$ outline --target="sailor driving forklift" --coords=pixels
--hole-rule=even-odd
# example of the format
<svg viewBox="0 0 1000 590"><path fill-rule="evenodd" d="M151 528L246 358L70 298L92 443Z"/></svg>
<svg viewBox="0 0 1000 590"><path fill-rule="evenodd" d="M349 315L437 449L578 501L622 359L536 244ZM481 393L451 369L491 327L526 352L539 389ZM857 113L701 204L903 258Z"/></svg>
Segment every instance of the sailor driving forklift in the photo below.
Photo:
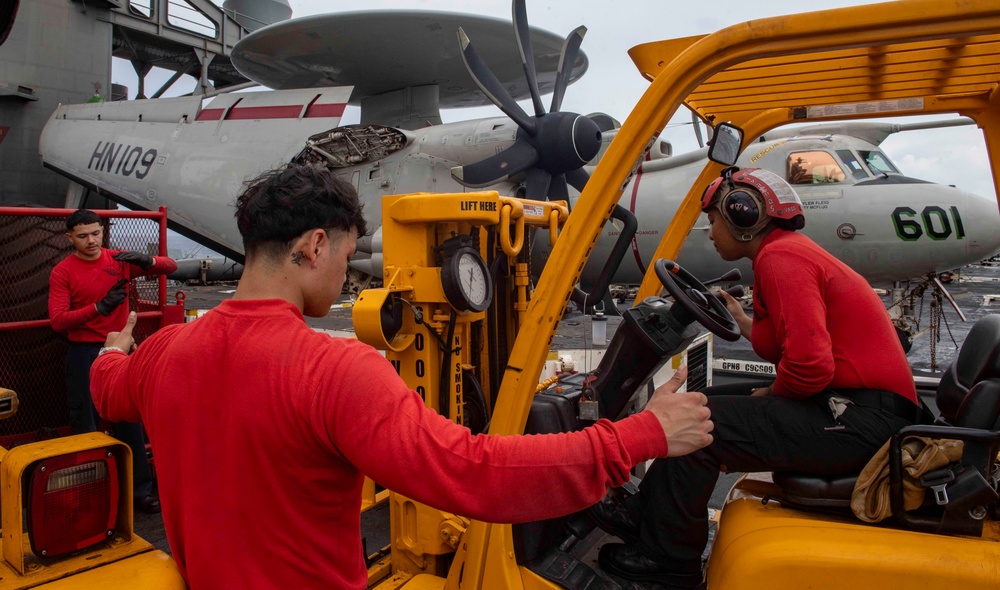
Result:
<svg viewBox="0 0 1000 590"><path fill-rule="evenodd" d="M703 393L676 393L687 373L683 369L651 398L645 410L614 423L604 419L580 432L534 436L473 436L469 430L428 409L379 352L358 340L333 338L309 329L302 316L324 316L341 293L348 261L367 226L354 188L323 169L296 164L269 172L249 184L237 202L236 214L246 251L246 268L235 296L193 323L164 327L131 354L133 317L122 332L110 335L105 345L112 350L94 363L92 391L101 414L114 419L144 420L156 449L165 527L174 558L190 588L364 588L368 582L359 530L363 476L425 504L489 522L525 522L583 510L629 477L631 467L650 458L685 454L710 443L712 426Z"/></svg>
<svg viewBox="0 0 1000 590"><path fill-rule="evenodd" d="M798 231L805 225L804 211L799 197L789 184L768 170L728 168L704 191L702 205L711 226L710 237L723 260L751 259L754 273L753 319L731 295L720 291L741 332L761 358L777 365L774 382L743 382L706 388L715 428L713 444L684 457L655 460L636 494L619 502L604 500L590 511L602 528L627 542L602 546L598 560L605 570L629 580L661 582L671 588L695 588L701 581L701 557L708 538L707 505L720 472L794 471L833 475L860 470L895 431L916 421L919 411L911 369L882 302L863 278Z"/></svg>

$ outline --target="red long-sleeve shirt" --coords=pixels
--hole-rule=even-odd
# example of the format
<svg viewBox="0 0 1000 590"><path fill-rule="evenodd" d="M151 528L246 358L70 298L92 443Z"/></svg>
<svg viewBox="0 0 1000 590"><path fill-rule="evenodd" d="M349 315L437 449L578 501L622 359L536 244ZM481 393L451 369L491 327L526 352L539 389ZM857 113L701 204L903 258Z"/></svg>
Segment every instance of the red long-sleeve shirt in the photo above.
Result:
<svg viewBox="0 0 1000 590"><path fill-rule="evenodd" d="M667 453L667 442L654 415L645 411L616 423L603 420L582 432L522 437L476 436L425 407L419 395L408 389L388 361L372 348L355 340L332 338L309 329L297 307L280 300L245 301L229 300L193 323L166 327L145 341L131 357L116 352L99 357L92 367L92 396L101 415L113 420L144 421L155 452L166 534L178 566L191 588L365 588L367 578L359 539L362 475L415 500L468 517L495 522L530 521L575 512L601 499L607 487L625 483L634 464Z"/></svg>
<svg viewBox="0 0 1000 590"><path fill-rule="evenodd" d="M803 399L825 389L852 388L887 390L916 401L915 387L910 366L883 304L864 278L802 234L776 229L765 238L753 263L754 279L754 315L751 338L754 351L762 358L776 365L775 395Z"/></svg>
<svg viewBox="0 0 1000 590"><path fill-rule="evenodd" d="M101 316L94 304L101 300L112 286L122 278L132 279L141 276L169 274L177 270L177 263L169 257L154 257L154 266L145 271L129 263L116 261L112 257L121 250L102 249L100 256L93 260L86 260L72 253L53 268L49 282L48 310L52 328L58 332L68 332L68 339L74 342L105 342L108 333L121 330L125 324L129 310L127 301L115 309L107 316Z"/></svg>

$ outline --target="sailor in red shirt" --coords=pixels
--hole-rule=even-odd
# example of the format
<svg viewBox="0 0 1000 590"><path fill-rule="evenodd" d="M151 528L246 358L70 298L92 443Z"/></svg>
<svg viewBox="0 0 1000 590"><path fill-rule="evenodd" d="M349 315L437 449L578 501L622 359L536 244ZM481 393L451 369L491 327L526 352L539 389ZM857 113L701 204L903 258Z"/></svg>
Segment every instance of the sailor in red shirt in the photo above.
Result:
<svg viewBox="0 0 1000 590"><path fill-rule="evenodd" d="M681 458L656 460L644 478L638 494L618 503L603 501L590 511L604 529L629 542L602 546L599 558L602 568L630 580L659 582L671 588L694 588L701 582L701 559L708 537L707 506L720 472L795 471L825 475L859 471L894 432L914 422L920 414L912 373L899 340L881 300L863 278L805 236L794 232L804 226L803 206L791 185L767 170L729 168L706 189L702 204L711 225L710 236L723 260L752 259L754 275L754 318L748 317L738 302L722 291L727 306L758 355L777 366L774 382L748 382L705 389L716 427L714 444Z"/></svg>
<svg viewBox="0 0 1000 590"><path fill-rule="evenodd" d="M580 432L531 436L478 436L425 407L421 397L405 385L386 358L368 345L315 332L306 325L303 316L324 317L341 292L349 260L367 227L353 186L311 166L292 166L268 173L251 183L237 202L237 218L246 253L246 267L235 296L192 323L165 327L149 338L129 357L124 352L104 354L92 367L92 392L100 412L118 419L143 420L155 447L166 534L180 571L191 588L366 588L367 578L360 537L361 490L365 474L383 486L439 509L490 522L523 522L567 514L585 508L604 495L608 487L628 482L631 466L653 457L684 454L711 442L711 425L703 394L672 394L684 380L684 372L658 390L643 411L613 424L605 419ZM131 348L131 322L121 334L110 334L106 345Z"/></svg>
<svg viewBox="0 0 1000 590"><path fill-rule="evenodd" d="M109 333L123 329L129 312L127 301L127 281L139 276L169 274L177 269L176 263L168 257L155 257L139 252L110 250L102 247L104 235L100 217L92 211L80 209L67 218L67 236L76 251L54 267L50 276L48 307L52 328L58 332L66 332L69 340L66 369L67 393L71 427L74 433L94 432L100 419L90 395L90 369ZM115 436L130 446L133 454L134 496L136 505L140 510L153 513L160 512L159 502L152 493L152 481L141 424L121 422L112 424Z"/></svg>

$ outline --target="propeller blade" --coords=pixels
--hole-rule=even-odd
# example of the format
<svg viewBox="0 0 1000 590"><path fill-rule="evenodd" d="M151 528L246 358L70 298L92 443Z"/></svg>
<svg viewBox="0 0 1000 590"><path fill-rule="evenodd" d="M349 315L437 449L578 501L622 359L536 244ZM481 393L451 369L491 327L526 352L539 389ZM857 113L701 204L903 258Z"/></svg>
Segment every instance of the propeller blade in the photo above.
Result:
<svg viewBox="0 0 1000 590"><path fill-rule="evenodd" d="M569 184L582 193L590 176L582 167L568 171L565 175L566 179Z"/></svg>
<svg viewBox="0 0 1000 590"><path fill-rule="evenodd" d="M472 187L489 185L519 173L533 166L538 161L538 152L527 142L519 139L506 149L495 155L475 163L451 169L452 175L461 184Z"/></svg>
<svg viewBox="0 0 1000 590"><path fill-rule="evenodd" d="M704 147L704 143L701 130L701 122L699 118L694 110L691 111L692 121L694 131L699 147L702 148Z"/></svg>
<svg viewBox="0 0 1000 590"><path fill-rule="evenodd" d="M561 52L551 104L550 112L556 112L560 110L565 91L568 84L570 75L580 47L587 30L585 26L578 27L569 34L564 42Z"/></svg>
<svg viewBox="0 0 1000 590"><path fill-rule="evenodd" d="M477 85L486 96L521 128L530 135L534 136L537 130L533 119L525 113L499 81L472 46L471 42L462 28L458 28L458 34L463 60L470 74Z"/></svg>
<svg viewBox="0 0 1000 590"><path fill-rule="evenodd" d="M526 77L536 116L540 117L546 114L543 106L538 88L536 71L530 37L530 31L527 20L525 0L515 0L512 7L515 30L515 37Z"/></svg>
<svg viewBox="0 0 1000 590"><path fill-rule="evenodd" d="M553 175L549 188L548 195L548 200L569 200L567 184L565 174Z"/></svg>
<svg viewBox="0 0 1000 590"><path fill-rule="evenodd" d="M552 175L543 169L539 168L531 168L527 173L525 184L525 198L535 200L547 200L549 189L552 179Z"/></svg>
<svg viewBox="0 0 1000 590"><path fill-rule="evenodd" d="M597 112L586 116L596 123L600 131L605 132L621 128L621 123L609 115Z"/></svg>

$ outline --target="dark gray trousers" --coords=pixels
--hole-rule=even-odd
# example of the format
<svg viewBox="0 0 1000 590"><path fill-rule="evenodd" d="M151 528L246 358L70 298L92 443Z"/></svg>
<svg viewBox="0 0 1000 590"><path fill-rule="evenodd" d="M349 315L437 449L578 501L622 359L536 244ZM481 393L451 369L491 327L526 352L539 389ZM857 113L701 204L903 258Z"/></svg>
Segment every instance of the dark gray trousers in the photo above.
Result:
<svg viewBox="0 0 1000 590"><path fill-rule="evenodd" d="M832 393L823 393L801 400L771 396L749 397L750 390L768 383L748 382L705 389L715 426L713 444L683 457L656 460L641 482L637 508L640 525L640 543L645 553L656 560L686 568L699 563L708 538L707 507L720 472L797 471L818 474L842 474L861 470L875 453L896 431L913 421L881 409L853 404L835 421L827 402Z"/></svg>
<svg viewBox="0 0 1000 590"><path fill-rule="evenodd" d="M68 402L71 428L74 434L84 433L97 431L101 419L94 405L90 392L90 368L97 357L102 344L98 343L70 342L67 352L66 373ZM145 448L145 439L141 424L128 422L112 422L112 430L115 437L129 446L132 452L134 499L139 499L152 494L152 478Z"/></svg>

